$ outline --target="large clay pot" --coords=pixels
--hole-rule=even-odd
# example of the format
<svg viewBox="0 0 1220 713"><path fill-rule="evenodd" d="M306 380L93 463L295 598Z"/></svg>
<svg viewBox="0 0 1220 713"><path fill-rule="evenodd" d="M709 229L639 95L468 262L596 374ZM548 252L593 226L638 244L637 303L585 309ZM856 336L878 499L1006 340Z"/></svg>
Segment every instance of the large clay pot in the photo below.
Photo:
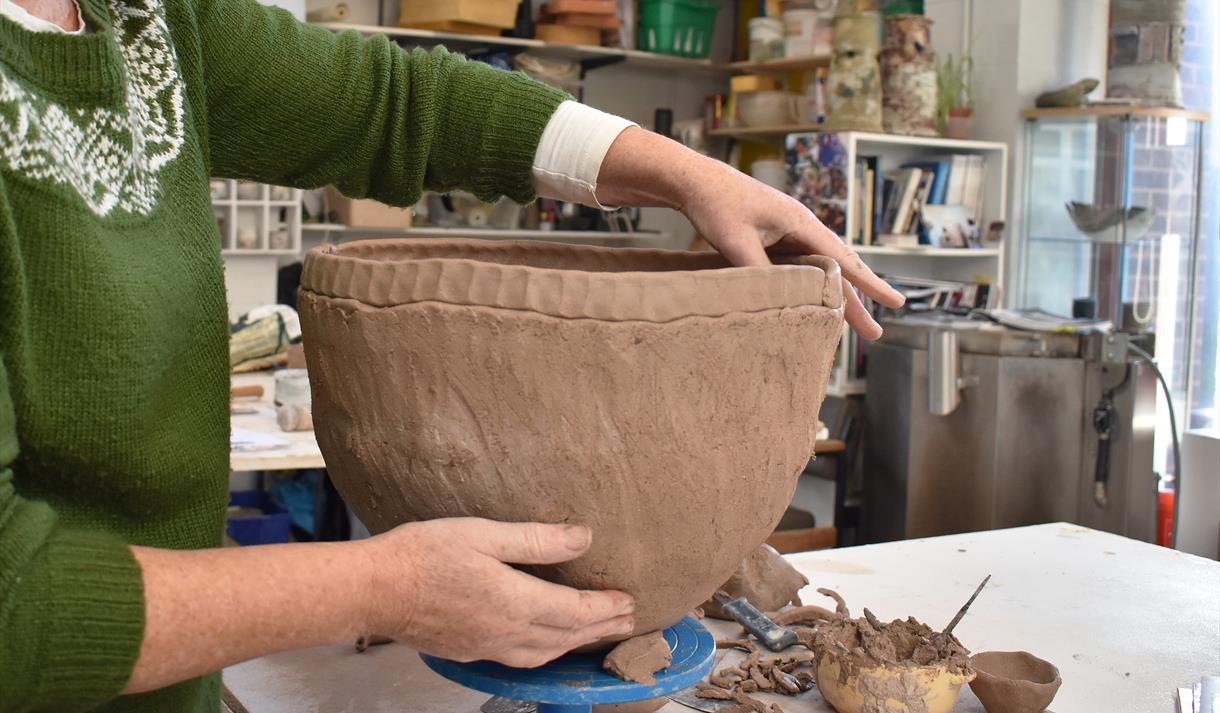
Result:
<svg viewBox="0 0 1220 713"><path fill-rule="evenodd" d="M841 329L843 300L838 265L825 257L802 257L787 265L730 269L717 254L484 241L376 240L316 248L307 256L299 299L318 440L334 483L361 520L377 533L407 521L456 516L588 525L594 529L593 550L574 562L529 570L547 579L580 588L626 590L636 597L636 635L668 626L708 597L777 525L814 446L816 421Z"/></svg>

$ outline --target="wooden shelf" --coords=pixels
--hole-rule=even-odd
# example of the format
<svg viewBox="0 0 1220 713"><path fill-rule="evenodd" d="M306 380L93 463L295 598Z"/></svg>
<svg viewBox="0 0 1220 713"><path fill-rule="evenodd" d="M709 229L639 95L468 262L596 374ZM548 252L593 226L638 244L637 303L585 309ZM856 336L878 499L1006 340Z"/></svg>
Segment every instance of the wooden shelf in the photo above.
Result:
<svg viewBox="0 0 1220 713"><path fill-rule="evenodd" d="M745 126L715 129L708 132L708 136L719 137L744 138L742 139L773 137L783 136L792 133L813 133L821 130L820 125L810 124L791 124L785 125L754 127Z"/></svg>
<svg viewBox="0 0 1220 713"><path fill-rule="evenodd" d="M472 228L413 227L407 228L354 228L339 224L315 224L302 224L302 231L309 232L348 233L359 235L392 235L416 238L463 238L541 240L642 241L662 240L669 237L669 233L648 231L630 233L603 231L578 231Z"/></svg>
<svg viewBox="0 0 1220 713"><path fill-rule="evenodd" d="M1155 107L1128 105L1101 104L1073 107L1037 108L1027 109L1022 112L1022 117L1027 119L1128 116L1137 116L1159 118L1179 118L1198 121L1208 121L1210 117L1209 113L1171 107Z"/></svg>
<svg viewBox="0 0 1220 713"><path fill-rule="evenodd" d="M874 245L853 245L852 247L859 255L888 255L918 257L982 259L991 259L999 256L999 248L982 248L978 249L962 248L947 248L926 246L914 247L905 247Z"/></svg>
<svg viewBox="0 0 1220 713"><path fill-rule="evenodd" d="M762 61L739 61L721 65L722 69L731 72L745 74L785 74L790 72L801 71L829 66L831 59L831 55L816 55L814 56Z"/></svg>
<svg viewBox="0 0 1220 713"><path fill-rule="evenodd" d="M916 146L941 149L951 151L999 151L1007 149L1008 143L1000 142L966 139L959 139L865 132L846 132L854 134L858 143L893 146Z"/></svg>
<svg viewBox="0 0 1220 713"><path fill-rule="evenodd" d="M447 44L468 52L477 50L492 51L498 50L525 51L548 57L600 64L623 62L633 66L663 69L681 69L710 72L724 71L709 59L698 59L618 48L550 43L535 39L470 35L400 27L338 23L315 23L319 26L334 31L355 31L363 35L384 35L392 39L414 41L420 44Z"/></svg>

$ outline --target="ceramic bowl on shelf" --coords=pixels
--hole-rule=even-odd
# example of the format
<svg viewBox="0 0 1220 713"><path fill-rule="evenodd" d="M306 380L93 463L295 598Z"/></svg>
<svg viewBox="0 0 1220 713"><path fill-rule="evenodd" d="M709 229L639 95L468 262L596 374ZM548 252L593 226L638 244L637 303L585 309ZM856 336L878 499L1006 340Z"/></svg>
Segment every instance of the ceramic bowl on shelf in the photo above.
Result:
<svg viewBox="0 0 1220 713"><path fill-rule="evenodd" d="M738 113L741 123L748 127L762 127L787 125L795 122L799 113L802 97L782 90L768 90L741 94L737 97Z"/></svg>
<svg viewBox="0 0 1220 713"><path fill-rule="evenodd" d="M718 254L571 246L534 242L419 239L362 241L313 249L306 258L299 301L318 441L336 486L361 520L377 533L409 521L458 516L587 525L594 530L593 548L575 562L526 569L544 578L580 589L623 589L636 597L636 635L667 627L710 596L779 523L815 444L817 420L844 318L840 271L835 261L812 255L769 266L732 268Z"/></svg>

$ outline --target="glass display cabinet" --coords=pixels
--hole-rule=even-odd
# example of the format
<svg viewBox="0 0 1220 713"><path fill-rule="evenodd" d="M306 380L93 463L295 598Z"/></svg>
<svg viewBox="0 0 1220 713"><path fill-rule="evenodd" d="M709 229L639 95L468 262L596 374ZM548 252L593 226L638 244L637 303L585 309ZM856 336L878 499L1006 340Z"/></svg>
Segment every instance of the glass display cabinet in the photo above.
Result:
<svg viewBox="0 0 1220 713"><path fill-rule="evenodd" d="M1171 326L1182 327L1187 313L1198 227L1201 146L1203 114L1175 109L1108 106L1066 109L1039 109L1026 112L1024 208L1020 239L1022 249L1016 303L1065 316L1091 316L1112 322L1117 329L1129 332L1150 332L1168 337Z"/></svg>
<svg viewBox="0 0 1220 713"><path fill-rule="evenodd" d="M1200 212L1220 210L1215 200L1200 200L1203 125L1208 115L1180 109L1105 105L1079 108L1036 109L1025 112L1023 211L1017 236L1019 260L1012 303L1017 307L1036 308L1061 316L1091 317L1112 322L1115 329L1133 335L1133 341L1154 354L1173 391L1175 406L1181 411L1190 378L1195 311L1201 307L1197 290ZM1158 398L1157 417L1158 471L1165 453L1165 403Z"/></svg>

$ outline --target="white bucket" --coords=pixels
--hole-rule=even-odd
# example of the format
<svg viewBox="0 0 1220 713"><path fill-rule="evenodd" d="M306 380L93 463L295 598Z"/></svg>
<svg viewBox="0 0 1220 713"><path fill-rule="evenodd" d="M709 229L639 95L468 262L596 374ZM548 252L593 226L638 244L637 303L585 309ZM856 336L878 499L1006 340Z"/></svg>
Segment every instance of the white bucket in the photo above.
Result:
<svg viewBox="0 0 1220 713"><path fill-rule="evenodd" d="M819 53L818 40L818 27L821 20L821 12L811 9L792 9L783 13L783 17L785 52L785 57L808 57Z"/></svg>

